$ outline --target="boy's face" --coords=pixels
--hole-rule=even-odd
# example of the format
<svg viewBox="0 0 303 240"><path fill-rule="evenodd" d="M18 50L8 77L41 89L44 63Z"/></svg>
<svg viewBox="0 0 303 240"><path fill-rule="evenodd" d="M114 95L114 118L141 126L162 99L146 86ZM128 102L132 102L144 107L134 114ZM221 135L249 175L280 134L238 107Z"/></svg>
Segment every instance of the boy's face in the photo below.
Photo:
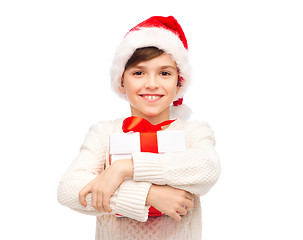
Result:
<svg viewBox="0 0 303 240"><path fill-rule="evenodd" d="M165 120L169 119L170 105L175 97L179 89L177 85L178 79L178 72L176 64L168 54L164 54L148 61L141 62L134 66L127 69L123 75L122 85L119 92L126 94L130 104L132 115L144 118L155 124Z"/></svg>

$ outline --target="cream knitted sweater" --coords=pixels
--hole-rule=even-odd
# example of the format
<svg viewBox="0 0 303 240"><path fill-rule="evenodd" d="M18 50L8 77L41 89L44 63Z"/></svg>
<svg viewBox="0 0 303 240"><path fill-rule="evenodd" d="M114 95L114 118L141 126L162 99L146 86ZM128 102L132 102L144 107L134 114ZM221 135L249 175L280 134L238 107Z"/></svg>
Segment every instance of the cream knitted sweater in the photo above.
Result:
<svg viewBox="0 0 303 240"><path fill-rule="evenodd" d="M116 132L122 132L122 118L112 121L104 121L92 126L89 130L78 156L71 165L60 182L58 190L58 199L60 203L77 211L97 216L96 240L126 240L161 239L181 240L190 239L197 240L201 239L201 210L199 197L207 193L216 182L220 173L220 163L214 148L215 142L213 132L207 123L195 121L188 122L178 119L163 131L178 130L185 130L187 151L172 153L158 154L143 152L133 153L134 173L133 179L124 181L112 196L110 202L113 213L100 213L93 208L90 203L90 193L87 198L88 207L83 207L79 202L78 195L81 189L99 174L107 165L109 153L109 134ZM148 208L145 204L147 195L151 184L166 185L185 190L195 195L193 208L186 216L182 216L182 221L176 222L168 216L154 217L148 217ZM115 217L115 212L126 217Z"/></svg>

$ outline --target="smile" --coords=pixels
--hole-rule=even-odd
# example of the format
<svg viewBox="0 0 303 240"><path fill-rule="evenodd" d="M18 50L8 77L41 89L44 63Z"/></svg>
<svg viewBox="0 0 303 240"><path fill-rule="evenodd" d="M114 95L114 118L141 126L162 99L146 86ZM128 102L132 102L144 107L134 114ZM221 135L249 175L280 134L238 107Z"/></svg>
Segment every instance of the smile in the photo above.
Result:
<svg viewBox="0 0 303 240"><path fill-rule="evenodd" d="M155 102L159 100L163 95L155 95L145 94L143 95L139 95L142 97L146 100L150 102Z"/></svg>

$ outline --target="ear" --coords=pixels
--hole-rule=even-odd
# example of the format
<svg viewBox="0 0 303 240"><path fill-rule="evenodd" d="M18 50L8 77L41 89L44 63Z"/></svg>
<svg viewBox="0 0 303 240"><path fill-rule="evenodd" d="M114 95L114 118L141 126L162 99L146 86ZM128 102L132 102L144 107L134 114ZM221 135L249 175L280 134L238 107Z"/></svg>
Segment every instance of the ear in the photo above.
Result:
<svg viewBox="0 0 303 240"><path fill-rule="evenodd" d="M123 93L127 93L126 92L123 82L123 79L122 77L121 82L119 89L120 93L125 94Z"/></svg>

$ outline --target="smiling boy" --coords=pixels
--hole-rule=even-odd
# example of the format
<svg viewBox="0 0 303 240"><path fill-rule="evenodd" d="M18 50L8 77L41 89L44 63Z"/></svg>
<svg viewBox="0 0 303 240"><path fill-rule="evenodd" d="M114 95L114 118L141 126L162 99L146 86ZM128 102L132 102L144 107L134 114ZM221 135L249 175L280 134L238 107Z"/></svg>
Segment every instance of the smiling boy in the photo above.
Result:
<svg viewBox="0 0 303 240"><path fill-rule="evenodd" d="M126 119L118 119L111 121L102 121L92 126L87 135L78 156L61 180L58 190L58 200L62 204L80 212L97 216L96 239L121 240L148 239L197 240L201 239L201 214L200 197L208 192L216 182L220 174L220 162L214 147L215 143L213 131L207 123L198 121L186 121L179 117L175 120L171 120L171 103L178 112L186 89L189 83L190 70L187 55L187 41L181 27L173 17L156 17L150 18L134 27L125 37L116 52L111 71L112 86L114 91L129 102L132 116ZM133 152L129 159L118 160L107 167L109 152L109 136L114 133L121 133L129 119L139 119L139 123L149 121L151 126L161 131L168 131L181 130L185 132L186 142L186 150L182 151L159 154L151 152ZM150 205L165 214L157 217L149 216Z"/></svg>

